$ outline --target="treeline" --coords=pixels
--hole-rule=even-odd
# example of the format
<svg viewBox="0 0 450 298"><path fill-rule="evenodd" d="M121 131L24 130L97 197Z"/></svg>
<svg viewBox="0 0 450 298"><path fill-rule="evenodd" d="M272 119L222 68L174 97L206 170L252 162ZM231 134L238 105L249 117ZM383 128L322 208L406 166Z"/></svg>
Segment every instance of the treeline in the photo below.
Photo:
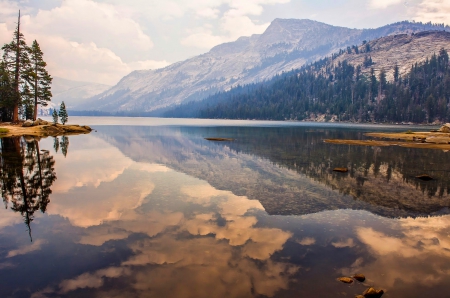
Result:
<svg viewBox="0 0 450 298"><path fill-rule="evenodd" d="M242 119L304 120L320 113L330 119L334 114L342 121L369 122L411 122L418 123L440 121L450 121L449 101L450 97L450 80L449 57L446 50L441 49L439 53L432 56L423 63L412 65L410 73L401 78L397 65L393 70L395 78L391 81L386 80L386 70L382 70L376 75L373 68L368 75L361 74L362 67L370 67L370 57L366 58L365 65L352 66L345 61L332 67L329 58L318 61L296 72L295 71L267 83L237 87L228 92L220 93L210 97L201 102L187 104L164 114L169 117L186 117Z"/></svg>
<svg viewBox="0 0 450 298"><path fill-rule="evenodd" d="M37 41L33 41L32 45L28 46L25 41L24 35L20 32L20 11L17 26L14 32L13 40L9 43L2 46L3 55L0 64L0 121L18 122L19 118L36 120L37 116L38 105L46 106L52 97L51 88L52 77L50 76L45 68L47 65L43 58L43 54Z"/></svg>

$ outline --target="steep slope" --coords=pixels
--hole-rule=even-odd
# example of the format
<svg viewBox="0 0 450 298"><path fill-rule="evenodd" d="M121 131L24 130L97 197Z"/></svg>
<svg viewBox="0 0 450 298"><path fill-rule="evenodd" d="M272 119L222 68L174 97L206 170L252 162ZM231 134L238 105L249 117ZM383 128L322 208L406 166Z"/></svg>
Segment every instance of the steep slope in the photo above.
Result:
<svg viewBox="0 0 450 298"><path fill-rule="evenodd" d="M93 98L89 101L89 105L81 104L75 107L80 110L125 111L151 111L171 106L187 101L201 99L218 91L226 90L238 84L243 84L265 80L280 72L300 67L307 63L329 55L346 46L359 44L363 41L391 34L416 32L431 29L445 30L450 28L428 24L402 22L375 29L353 29L333 26L311 20L281 19L275 19L263 34L239 38L236 42L227 43L217 46L207 53L169 66L165 68L156 70L136 71L123 78L118 84L102 94Z"/></svg>
<svg viewBox="0 0 450 298"><path fill-rule="evenodd" d="M319 60L307 66L283 74L263 83L240 86L229 91L216 94L201 101L186 103L168 110L163 115L167 117L186 117L240 119L312 120L317 121L394 122L438 123L450 121L449 99L450 95L450 69L448 52L450 48L450 32L430 31L409 35L403 34L376 39L359 47L354 46L324 59Z"/></svg>
<svg viewBox="0 0 450 298"><path fill-rule="evenodd" d="M70 108L76 105L78 105L85 100L108 90L111 86L103 84L93 83L88 82L74 81L57 77L54 77L52 84L52 102L59 105L63 101L65 102L66 106Z"/></svg>
<svg viewBox="0 0 450 298"><path fill-rule="evenodd" d="M399 66L399 74L403 76L411 71L411 66L417 63L421 63L427 60L434 54L438 54L442 48L450 52L450 33L439 31L424 31L412 35L404 34L394 35L381 38L368 42L370 48L370 52L366 52L365 45L359 46L358 55L353 49L351 53L345 52L333 61L333 66L346 61L353 66L362 65L361 74L369 74L372 67L377 75L383 69L386 73L388 81L392 81L395 65ZM370 57L373 64L367 67L363 65L366 57Z"/></svg>

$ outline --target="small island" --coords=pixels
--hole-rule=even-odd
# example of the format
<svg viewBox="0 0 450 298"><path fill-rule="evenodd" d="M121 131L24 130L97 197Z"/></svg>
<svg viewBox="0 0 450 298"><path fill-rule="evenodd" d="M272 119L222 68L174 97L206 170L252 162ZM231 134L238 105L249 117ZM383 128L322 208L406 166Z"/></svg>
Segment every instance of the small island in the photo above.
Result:
<svg viewBox="0 0 450 298"><path fill-rule="evenodd" d="M438 130L434 130L427 132L417 132L411 131L386 133L388 132L377 132L367 133L364 135L376 139L374 140L354 140L332 139L326 139L323 141L327 143L338 144L372 146L396 146L412 148L433 149L450 150L450 123L446 123Z"/></svg>

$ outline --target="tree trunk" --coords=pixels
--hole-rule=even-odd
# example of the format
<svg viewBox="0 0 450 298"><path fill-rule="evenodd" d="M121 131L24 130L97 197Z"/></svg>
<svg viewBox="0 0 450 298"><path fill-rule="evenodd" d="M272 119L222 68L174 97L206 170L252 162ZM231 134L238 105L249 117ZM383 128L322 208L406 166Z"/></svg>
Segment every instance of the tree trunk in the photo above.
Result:
<svg viewBox="0 0 450 298"><path fill-rule="evenodd" d="M13 111L13 117L12 121L14 122L18 122L19 118L18 117L18 110L19 106L18 105L20 100L19 85L19 80L20 60L20 11L19 9L19 14L18 21L16 39L16 51L15 72L15 83L14 81L16 95L17 97L15 100Z"/></svg>
<svg viewBox="0 0 450 298"><path fill-rule="evenodd" d="M35 122L37 118L37 114L38 98L38 87L37 70L37 62L34 63L36 63L35 72L35 80L34 93L35 99L34 110L34 114L33 119Z"/></svg>

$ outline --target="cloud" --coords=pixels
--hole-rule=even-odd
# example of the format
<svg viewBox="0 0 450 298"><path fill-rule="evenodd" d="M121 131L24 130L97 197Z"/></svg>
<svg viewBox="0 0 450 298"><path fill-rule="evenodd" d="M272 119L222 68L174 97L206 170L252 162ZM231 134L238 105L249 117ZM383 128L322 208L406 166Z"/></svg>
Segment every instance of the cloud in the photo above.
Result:
<svg viewBox="0 0 450 298"><path fill-rule="evenodd" d="M181 40L180 43L185 46L208 49L222 43L233 41L242 36L249 36L253 34L260 34L264 32L271 23L266 23L259 25L254 23L248 16L242 15L236 10L230 10L220 19L220 23L221 34L214 34L212 29L208 26L200 27L193 30L187 30L189 35Z"/></svg>
<svg viewBox="0 0 450 298"><path fill-rule="evenodd" d="M348 239L341 241L336 242L332 242L332 245L337 248L351 247L355 246L354 242L352 238L348 238Z"/></svg>
<svg viewBox="0 0 450 298"><path fill-rule="evenodd" d="M40 8L36 14L22 14L22 30L28 43L35 39L39 42L44 53L44 58L48 65L48 70L52 75L74 80L95 82L113 85L124 76L134 70L161 68L171 63L164 60L141 59L148 56L148 51L154 46L151 38L145 33L141 25L114 6L106 3L99 3L89 0L63 0L61 6L46 10ZM0 43L10 42L15 25L15 18L0 18ZM0 7L5 5L8 11L18 13L13 3L2 1Z"/></svg>
<svg viewBox="0 0 450 298"><path fill-rule="evenodd" d="M417 7L413 8L414 18L417 21L428 22L430 21L434 23L443 23L450 24L450 0L423 0Z"/></svg>
<svg viewBox="0 0 450 298"><path fill-rule="evenodd" d="M9 258L14 257L19 255L23 255L34 251L41 250L42 247L47 241L40 239L39 239L29 244L28 244L17 249L9 251L6 257Z"/></svg>
<svg viewBox="0 0 450 298"><path fill-rule="evenodd" d="M403 0L370 0L370 7L376 9L386 9L387 7L399 4L403 2Z"/></svg>
<svg viewBox="0 0 450 298"><path fill-rule="evenodd" d="M450 256L450 241L448 236L448 232L450 225L450 216L420 218L414 219L410 218L397 220L399 221L398 233L393 236L381 231L377 231L372 228L357 228L356 232L359 240L367 246L371 256L375 261L365 264L359 263L359 268L353 268L353 272L371 272L371 276L376 277L376 283L385 285L386 288L394 287L394 283L422 285L428 287L441 283L446 280L450 279L450 270L442 265Z"/></svg>
<svg viewBox="0 0 450 298"><path fill-rule="evenodd" d="M297 241L300 245L308 246L310 245L314 245L316 242L317 241L313 238L311 237L307 237Z"/></svg>
<svg viewBox="0 0 450 298"><path fill-rule="evenodd" d="M58 287L35 293L33 297L46 297L46 294L57 293L65 294L80 289L90 289L94 296L117 297L125 297L132 293L135 297L161 296L179 297L189 295L193 297L245 297L255 295L272 296L281 289L287 289L299 267L293 264L275 261L270 258L274 252L281 250L292 234L283 230L256 226L259 220L248 213L264 210L258 201L235 195L231 192L218 190L205 182L175 171L158 172L159 179L155 179L155 188L170 181L170 191L164 195L163 201L175 202L179 200L182 204L199 204L201 208L183 208L184 213L171 210L148 209L149 205L142 205L134 209L123 210L120 219L104 221L97 226L91 226L84 230L79 243L94 245L100 245L109 240L123 239L134 233L145 233L150 237L128 237L126 243L134 254L117 266L87 272L60 282ZM95 210L100 214L105 213L97 203L87 202L86 206L78 200L76 204L61 210L77 208L86 213L89 208ZM129 169L106 186L116 192L113 185L127 185L127 189L134 189L133 185L125 183L124 175ZM105 280L120 279L123 286L116 290L105 287ZM142 174L135 170L148 168L137 164L131 166L133 180L139 180ZM108 196L96 198L114 206L115 199ZM136 195L130 194L124 201L128 202ZM218 218L225 219L225 224L218 224ZM53 199L52 204L60 204L59 199ZM146 183L154 179L144 176Z"/></svg>
<svg viewBox="0 0 450 298"><path fill-rule="evenodd" d="M22 21L27 33L34 34L56 36L75 42L82 44L88 44L94 42L100 48L107 48L125 60L136 59L139 52L147 51L153 47L153 43L150 37L146 35L141 27L137 22L121 13L115 6L103 3L99 3L89 0L64 0L60 7L49 10L41 10L34 16L24 16Z"/></svg>

